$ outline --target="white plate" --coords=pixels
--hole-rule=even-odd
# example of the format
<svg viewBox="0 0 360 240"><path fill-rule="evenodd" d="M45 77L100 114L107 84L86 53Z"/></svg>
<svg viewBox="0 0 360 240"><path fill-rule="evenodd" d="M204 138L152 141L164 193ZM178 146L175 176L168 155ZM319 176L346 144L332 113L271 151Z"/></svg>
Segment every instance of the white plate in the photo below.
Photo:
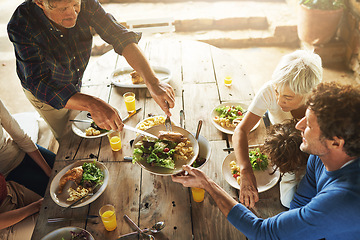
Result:
<svg viewBox="0 0 360 240"><path fill-rule="evenodd" d="M86 162L93 162L95 161L90 159L88 160L81 160L67 166L60 171L54 178L51 183L50 188L50 195L54 202L60 206L63 207L67 207L73 202L67 202L66 199L60 199L58 196L58 190L59 182L61 178L68 170L73 168L76 167L81 166ZM71 207L72 208L77 208L85 206L90 203L96 200L105 190L108 184L109 178L109 172L107 168L103 163L96 161L96 166L100 168L104 174L104 180L102 185L94 195L88 198L83 202Z"/></svg>
<svg viewBox="0 0 360 240"><path fill-rule="evenodd" d="M227 106L232 106L232 105L236 106L240 105L244 110L247 110L248 106L247 104L236 102L238 103L232 102L226 102L228 103L223 103L219 105L214 108L213 109L211 113L211 121L214 126L220 131L224 133L232 135L234 132L235 128L231 128L223 127L217 123L213 120L215 116L220 116L220 115L215 109L220 107ZM250 130L253 131L260 125L260 119L255 126Z"/></svg>
<svg viewBox="0 0 360 240"><path fill-rule="evenodd" d="M71 227L65 227L57 229L49 233L40 240L60 240L63 238L66 240L71 239L71 235L70 231L72 231L78 233L79 233L84 230L89 236L88 240L95 240L95 239L89 232L84 229L77 227L73 227L69 226Z"/></svg>
<svg viewBox="0 0 360 240"><path fill-rule="evenodd" d="M148 121L152 121L151 120L155 121L155 119L160 117L164 119L164 122L165 122L166 116L164 115L157 115L155 116L146 118L139 122L135 127L136 128L142 130L146 130L151 127L153 127L151 126L147 127L149 128L144 129L140 129L140 125ZM153 126L154 126L161 125L165 125L163 124L165 123L160 123L158 124L154 124ZM172 125L177 126L176 122L175 124L171 119Z"/></svg>
<svg viewBox="0 0 360 240"><path fill-rule="evenodd" d="M72 125L72 131L77 135L84 138L97 138L102 137L108 134L108 132L103 133L95 136L87 136L85 132L86 129L90 127L91 123L81 122L73 122ZM75 119L80 120L91 120L91 119L87 117L88 112L86 111L81 111L75 118Z"/></svg>
<svg viewBox="0 0 360 240"><path fill-rule="evenodd" d="M129 74L134 70L130 67L123 67L121 68L116 70L112 72L110 77L111 81L114 85L119 87L134 88L146 88L146 84L133 84L131 79L132 79L131 75ZM156 66L152 66L152 68L160 81L167 83L171 80L171 72L169 69L162 67Z"/></svg>
<svg viewBox="0 0 360 240"><path fill-rule="evenodd" d="M254 171L255 176L257 183L258 192L260 193L270 189L271 188L276 185L280 177L280 172L277 170L274 174L270 175L273 171L273 170L270 165L269 165L268 169L264 171ZM222 166L222 173L226 181L233 187L237 189L241 189L240 188L236 180L231 172L230 162L234 160L235 162L235 153L233 152L227 156L223 161Z"/></svg>

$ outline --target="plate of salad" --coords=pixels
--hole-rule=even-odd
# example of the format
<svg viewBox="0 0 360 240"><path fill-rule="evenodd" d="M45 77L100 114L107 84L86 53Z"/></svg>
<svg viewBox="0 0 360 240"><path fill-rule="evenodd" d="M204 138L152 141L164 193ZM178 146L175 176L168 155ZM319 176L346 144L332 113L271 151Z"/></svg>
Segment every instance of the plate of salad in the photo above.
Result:
<svg viewBox="0 0 360 240"><path fill-rule="evenodd" d="M182 136L183 141L179 142L171 141L167 140L153 139L138 135L134 141L133 146L133 163L138 165L150 172L157 175L173 175L183 171L182 166L185 165L191 165L196 159L199 153L199 145L194 136L186 130L177 126L172 126L172 133L183 135ZM157 125L145 130L145 131L157 136L162 132L166 131L165 125Z"/></svg>
<svg viewBox="0 0 360 240"><path fill-rule="evenodd" d="M84 195L90 194L89 196L84 198L81 202L71 207L72 208L76 208L85 206L94 201L104 192L108 184L109 178L109 172L106 166L102 163L98 161L89 159L91 160L80 160L73 163L67 166L60 171L53 179L50 186L50 195L55 203L62 207L67 207L79 198ZM81 176L74 176L75 174L79 175L80 172ZM67 182L71 179L70 184ZM61 192L59 191L61 188Z"/></svg>
<svg viewBox="0 0 360 240"><path fill-rule="evenodd" d="M57 229L49 233L40 240L95 240L95 239L89 232L84 229L78 227L74 227L70 226L71 227L65 227Z"/></svg>
<svg viewBox="0 0 360 240"><path fill-rule="evenodd" d="M253 167L254 173L257 183L258 192L260 193L266 191L275 186L278 181L280 177L280 173L278 169L274 173L274 170L268 161L268 160L266 155L262 154L258 148L254 149L249 149L249 157ZM233 187L237 189L240 189L237 179L240 174L237 168L236 163L235 153L233 152L227 156L223 161L222 166L222 173L226 181Z"/></svg>
<svg viewBox="0 0 360 240"><path fill-rule="evenodd" d="M211 121L214 126L220 131L231 135L233 134L236 126L241 122L245 115L247 111L248 105L244 103L234 102L226 102L228 103L223 103L217 106L212 110L211 115ZM253 131L259 126L260 122L259 120L258 123L250 130Z"/></svg>

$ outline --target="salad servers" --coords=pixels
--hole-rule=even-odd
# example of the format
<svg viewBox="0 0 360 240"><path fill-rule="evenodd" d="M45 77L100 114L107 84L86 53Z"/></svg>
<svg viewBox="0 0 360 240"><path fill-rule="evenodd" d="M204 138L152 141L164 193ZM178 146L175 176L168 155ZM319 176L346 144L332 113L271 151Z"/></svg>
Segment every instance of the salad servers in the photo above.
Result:
<svg viewBox="0 0 360 240"><path fill-rule="evenodd" d="M203 121L200 119L198 123L197 130L196 129L195 139L198 140L199 136Z"/></svg>
<svg viewBox="0 0 360 240"><path fill-rule="evenodd" d="M139 228L125 213L124 217L132 226L136 228L139 233L144 236L148 238L146 239L155 240L155 237L149 234L144 233L144 231Z"/></svg>
<svg viewBox="0 0 360 240"><path fill-rule="evenodd" d="M172 131L172 129L171 120L169 116L168 115L165 121L165 125L166 129L168 132ZM169 104L166 100L167 106L170 110Z"/></svg>

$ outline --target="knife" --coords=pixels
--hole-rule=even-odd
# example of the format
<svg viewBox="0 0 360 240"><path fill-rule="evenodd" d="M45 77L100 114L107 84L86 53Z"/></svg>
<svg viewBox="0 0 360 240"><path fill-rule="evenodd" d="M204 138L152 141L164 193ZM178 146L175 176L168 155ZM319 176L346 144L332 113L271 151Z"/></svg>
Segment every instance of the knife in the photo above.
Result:
<svg viewBox="0 0 360 240"><path fill-rule="evenodd" d="M88 215L88 216L81 218L82 217L78 218L48 218L48 223L52 223L66 221L82 220L97 218L99 217L96 215Z"/></svg>
<svg viewBox="0 0 360 240"><path fill-rule="evenodd" d="M128 130L139 133L140 134L151 137L157 139L158 139L158 137L152 134L146 132L124 124L124 126L123 127Z"/></svg>
<svg viewBox="0 0 360 240"><path fill-rule="evenodd" d="M137 110L127 116L123 119L122 120L123 123L136 114L141 110L141 108L137 108L139 109L135 109Z"/></svg>

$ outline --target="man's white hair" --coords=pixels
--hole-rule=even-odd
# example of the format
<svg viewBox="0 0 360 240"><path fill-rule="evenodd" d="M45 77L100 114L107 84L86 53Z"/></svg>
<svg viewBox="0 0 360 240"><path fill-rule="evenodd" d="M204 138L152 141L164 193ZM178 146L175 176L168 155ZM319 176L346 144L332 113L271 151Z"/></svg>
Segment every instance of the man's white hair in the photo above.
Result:
<svg viewBox="0 0 360 240"><path fill-rule="evenodd" d="M315 87L321 82L323 75L322 61L320 56L308 50L297 50L293 52L282 57L279 63L273 73L272 78L272 83L277 86L280 90L287 86L296 94L307 95Z"/></svg>

